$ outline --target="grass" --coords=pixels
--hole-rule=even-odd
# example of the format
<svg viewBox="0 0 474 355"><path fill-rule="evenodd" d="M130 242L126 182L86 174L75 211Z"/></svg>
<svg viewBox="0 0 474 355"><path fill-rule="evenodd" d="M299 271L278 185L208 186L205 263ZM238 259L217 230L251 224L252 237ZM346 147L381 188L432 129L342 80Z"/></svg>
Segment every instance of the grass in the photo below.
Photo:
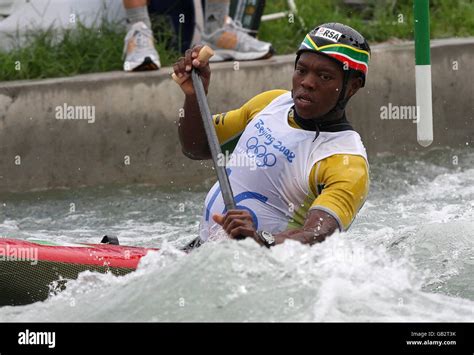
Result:
<svg viewBox="0 0 474 355"><path fill-rule="evenodd" d="M8 53L0 52L0 81L70 76L77 74L118 70L122 70L122 55L125 27L106 23L98 29L89 29L79 24L76 30L67 30L60 39L53 30L33 33L29 36L27 46L18 47ZM303 28L297 19L291 24L287 18L262 23L259 38L272 43L278 54L294 53L306 33L318 24L326 22L342 22L359 30L371 44L388 40L392 38L413 39L413 27L412 0L365 0L370 5L358 10L344 5L342 0L296 0L297 7L305 25ZM474 36L474 0L430 0L432 38ZM154 24L158 48L163 66L169 66L179 57L179 53L173 49L173 42L169 24L162 20L156 20ZM265 13L279 12L286 8L286 0L267 1Z"/></svg>
<svg viewBox="0 0 474 355"><path fill-rule="evenodd" d="M413 0L365 0L370 5L359 11L344 5L342 0L315 0L303 1L295 1L299 12L306 26L302 29L298 22L288 23L288 19L282 19L263 23L259 35L260 39L272 42L277 52L282 54L295 52L305 34L319 24L327 22L341 22L353 27L363 34L371 44L385 41L393 38L413 40ZM431 36L435 38L474 36L474 0L430 0ZM286 0L267 1L266 13L278 12L286 8Z"/></svg>
<svg viewBox="0 0 474 355"><path fill-rule="evenodd" d="M0 81L28 79L35 79L70 76L78 74L122 70L123 66L122 54L126 32L124 27L115 24L107 23L96 29L90 29L78 22L76 30L66 30L61 37L53 29L32 33L28 35L26 46L18 46L8 53L0 52ZM168 25L160 21L155 21L156 30L157 48L162 62L165 66L173 62L180 54L173 49L171 44L172 36Z"/></svg>
<svg viewBox="0 0 474 355"><path fill-rule="evenodd" d="M84 73L97 72L119 69L122 64L121 60L123 33L113 26L105 26L99 30L91 30L79 24L76 31L67 30L60 41L52 29L38 33L32 33L28 38L28 45L22 48L18 47L8 53L0 53L0 77L4 80L11 80L67 76Z"/></svg>

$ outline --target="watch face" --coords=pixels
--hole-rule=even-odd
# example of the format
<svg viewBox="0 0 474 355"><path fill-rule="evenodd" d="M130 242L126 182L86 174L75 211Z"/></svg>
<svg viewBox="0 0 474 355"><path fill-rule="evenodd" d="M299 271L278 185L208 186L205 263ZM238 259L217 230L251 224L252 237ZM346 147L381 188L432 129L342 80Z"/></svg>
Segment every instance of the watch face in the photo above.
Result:
<svg viewBox="0 0 474 355"><path fill-rule="evenodd" d="M275 240L272 234L268 232L264 231L262 231L261 234L262 236L265 240L267 244L271 244L275 243Z"/></svg>

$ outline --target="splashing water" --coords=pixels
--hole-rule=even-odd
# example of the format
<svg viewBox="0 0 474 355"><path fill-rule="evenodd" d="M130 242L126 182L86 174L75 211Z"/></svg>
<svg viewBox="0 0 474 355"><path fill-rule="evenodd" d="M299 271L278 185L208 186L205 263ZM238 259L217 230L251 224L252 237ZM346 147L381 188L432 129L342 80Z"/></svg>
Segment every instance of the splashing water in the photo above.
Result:
<svg viewBox="0 0 474 355"><path fill-rule="evenodd" d="M116 234L123 245L160 247L160 251L150 253L142 259L137 271L122 277L88 272L81 273L77 280L67 282L67 289L43 302L22 306L0 308L0 321L383 321L472 321L474 316L474 188L474 154L445 149L403 158L387 155L371 158L371 193L349 232L335 235L318 245L311 247L290 241L269 250L259 247L253 240L235 241L227 240L206 244L187 256L178 249L196 235L205 191L196 192L172 190L166 191L147 186L84 189L10 195L0 198L0 235L17 238L31 238L73 242L99 242L101 234ZM460 164L451 164L455 154Z"/></svg>

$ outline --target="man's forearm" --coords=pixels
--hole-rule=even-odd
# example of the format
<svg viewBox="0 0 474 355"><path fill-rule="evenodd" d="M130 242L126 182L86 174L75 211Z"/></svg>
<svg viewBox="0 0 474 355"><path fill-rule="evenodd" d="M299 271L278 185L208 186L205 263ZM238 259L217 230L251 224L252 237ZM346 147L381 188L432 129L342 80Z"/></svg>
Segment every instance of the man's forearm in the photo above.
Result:
<svg viewBox="0 0 474 355"><path fill-rule="evenodd" d="M180 117L179 122L178 133L183 153L191 159L202 160L211 158L210 152L194 88L193 82L191 77L193 68L199 71L199 75L203 85L206 95L208 91L210 81L211 73L208 60L204 58L198 59L201 51L204 47L201 45L197 45L192 48L185 51L184 57L179 58L177 62L173 64L173 70L181 89L185 95L184 110L184 117Z"/></svg>
<svg viewBox="0 0 474 355"><path fill-rule="evenodd" d="M298 241L304 244L312 245L323 241L337 230L339 227L337 220L325 211L315 209L309 211L308 216L303 227L298 229L288 230L274 235L275 244L282 244L285 240L289 239ZM255 228L254 221L248 210L232 209L223 215L214 214L212 218L217 223L222 226L228 235L234 239L241 239L242 236L251 238L261 245L266 245L261 236Z"/></svg>
<svg viewBox="0 0 474 355"><path fill-rule="evenodd" d="M299 229L296 229L283 232L275 235L275 244L282 244L285 240L289 239L298 241L303 244L307 244L311 245L322 242L328 237L334 233L337 228L332 229L324 231L306 230L303 228Z"/></svg>
<svg viewBox="0 0 474 355"><path fill-rule="evenodd" d="M337 221L332 216L325 212L320 210L313 210L304 227L285 231L274 236L276 244L281 244L287 239L295 240L305 244L312 245L323 241L337 230L339 229Z"/></svg>
<svg viewBox="0 0 474 355"><path fill-rule="evenodd" d="M199 108L196 96L192 95L193 96L186 96L184 106L184 117L180 117L178 131L181 144L184 154L192 159L202 160L211 158L206 135Z"/></svg>

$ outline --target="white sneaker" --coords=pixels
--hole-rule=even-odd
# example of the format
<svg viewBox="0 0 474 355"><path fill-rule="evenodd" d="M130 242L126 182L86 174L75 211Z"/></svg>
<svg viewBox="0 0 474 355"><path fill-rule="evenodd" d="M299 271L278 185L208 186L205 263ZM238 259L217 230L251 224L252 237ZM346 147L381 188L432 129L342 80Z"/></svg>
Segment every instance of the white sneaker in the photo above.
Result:
<svg viewBox="0 0 474 355"><path fill-rule="evenodd" d="M142 22L136 22L131 28L125 37L124 54L125 59L123 67L124 71L134 71L157 70L161 67L159 55L155 48L153 35L151 30Z"/></svg>
<svg viewBox="0 0 474 355"><path fill-rule="evenodd" d="M202 38L203 43L208 45L214 50L215 55L209 59L213 62L228 60L251 60L268 58L272 56L274 52L271 43L260 41L248 34L250 31L242 27L242 25L237 21L234 22L230 17L227 17L226 22L223 28L217 30L213 33L209 34L203 33Z"/></svg>

